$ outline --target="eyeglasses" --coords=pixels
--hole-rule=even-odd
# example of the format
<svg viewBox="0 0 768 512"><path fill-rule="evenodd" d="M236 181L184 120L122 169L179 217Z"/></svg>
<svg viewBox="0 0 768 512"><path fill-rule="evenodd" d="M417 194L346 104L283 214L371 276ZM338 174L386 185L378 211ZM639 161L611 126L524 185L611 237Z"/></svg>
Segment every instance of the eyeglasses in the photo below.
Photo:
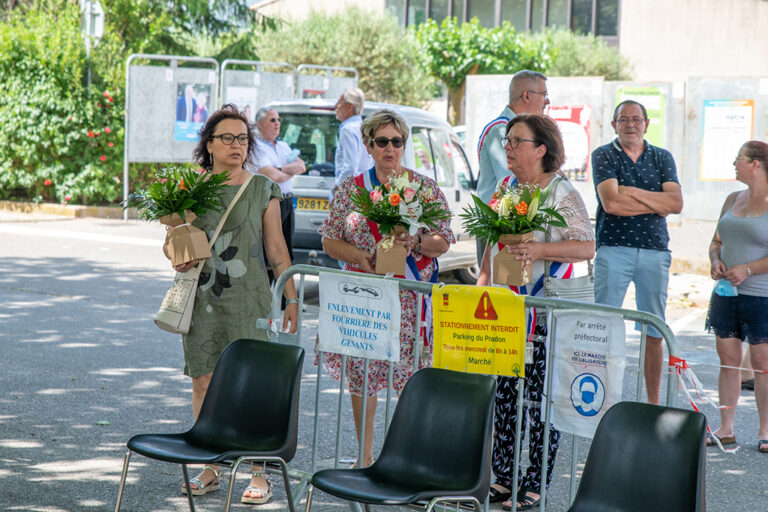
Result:
<svg viewBox="0 0 768 512"><path fill-rule="evenodd" d="M737 156L735 159L735 161L742 161L749 162L753 161L753 159L746 156Z"/></svg>
<svg viewBox="0 0 768 512"><path fill-rule="evenodd" d="M230 133L224 133L220 134L211 136L211 139L220 138L222 143L225 145L232 145L236 139L241 146L247 146L249 142L248 134L241 134L236 136Z"/></svg>
<svg viewBox="0 0 768 512"><path fill-rule="evenodd" d="M279 118L270 118L269 121L273 123L280 123L281 121L281 119Z"/></svg>
<svg viewBox="0 0 768 512"><path fill-rule="evenodd" d="M401 148L405 143L405 139L401 137L388 138L384 137L377 137L372 141L380 148L386 148L391 141L393 148Z"/></svg>
<svg viewBox="0 0 768 512"><path fill-rule="evenodd" d="M622 117L616 120L616 123L620 125L625 126L631 123L633 125L641 125L645 123L646 119L637 117L630 118Z"/></svg>
<svg viewBox="0 0 768 512"><path fill-rule="evenodd" d="M533 139L529 139L516 137L511 138L507 137L504 137L500 139L502 147L506 148L508 146L513 150L518 148L521 142L527 142L538 143L538 141Z"/></svg>
<svg viewBox="0 0 768 512"><path fill-rule="evenodd" d="M543 91L543 92L532 90L526 90L531 93L543 95L545 101L549 99L548 96L548 91Z"/></svg>

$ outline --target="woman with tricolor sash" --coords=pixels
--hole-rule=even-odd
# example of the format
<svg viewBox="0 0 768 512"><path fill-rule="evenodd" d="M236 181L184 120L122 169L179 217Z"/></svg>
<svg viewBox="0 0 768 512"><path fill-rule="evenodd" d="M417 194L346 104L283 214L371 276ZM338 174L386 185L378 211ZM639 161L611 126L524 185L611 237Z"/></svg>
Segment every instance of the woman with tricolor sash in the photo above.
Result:
<svg viewBox="0 0 768 512"><path fill-rule="evenodd" d="M356 176L345 179L335 192L329 215L319 229L325 253L344 263L344 270L374 274L376 246L383 238L378 225L356 211L350 197L362 187L372 191L374 187L388 184L392 178L408 173L409 179L433 190L436 199L445 211L449 209L448 203L434 180L402 167L401 162L409 132L408 126L403 118L393 111L385 109L368 116L361 126L363 140L374 161L374 167ZM394 243L405 247L408 252L405 275L394 277L436 283L438 275L437 258L446 252L455 241L449 220L440 220L436 229L421 227L414 236L407 232L396 235ZM432 331L423 326L421 333L416 333L417 300L415 292L400 290L401 307L400 358L393 371L393 386L398 395L413 372L415 357L419 359L419 367L432 366ZM370 361L368 372L368 396L375 398L366 400L364 460L357 463L362 468L373 462L372 444L374 419L377 402L375 395L388 386L388 363L384 361ZM364 384L364 360L349 357L346 370L356 428L359 440ZM342 376L341 356L337 354L326 354L323 361L325 370L337 380ZM430 299L422 303L422 320L428 320Z"/></svg>
<svg viewBox="0 0 768 512"><path fill-rule="evenodd" d="M491 272L491 259L500 251L506 250L524 263L531 277L529 284L510 288L521 295L544 296L543 281L547 261L551 276L561 279L570 278L573 274L573 263L593 258L595 251L595 238L584 202L576 189L558 172L564 161L564 149L561 134L554 121L543 115L520 115L509 121L506 128L506 136L500 141L506 151L507 165L512 174L498 182L497 191L520 185L534 186L552 193L547 194L547 205L565 212L566 227L549 227L549 242L546 233L536 231L534 241L506 246L500 243L486 248L477 284L482 286L496 285ZM493 468L497 480L490 488L490 501L504 501L502 508L511 510L511 499L516 498L518 510L529 510L539 505L542 479L542 461L545 427L542 422L542 398L545 379L547 330L545 316L533 308L528 318L528 343L532 344L532 361L527 358L525 372L525 403L523 422L530 418L529 464L525 473L519 476L517 489L513 491L514 477L513 470L514 460L517 389L517 378L498 377L494 425ZM559 431L548 425L549 449L547 460L546 486L550 483L559 441Z"/></svg>

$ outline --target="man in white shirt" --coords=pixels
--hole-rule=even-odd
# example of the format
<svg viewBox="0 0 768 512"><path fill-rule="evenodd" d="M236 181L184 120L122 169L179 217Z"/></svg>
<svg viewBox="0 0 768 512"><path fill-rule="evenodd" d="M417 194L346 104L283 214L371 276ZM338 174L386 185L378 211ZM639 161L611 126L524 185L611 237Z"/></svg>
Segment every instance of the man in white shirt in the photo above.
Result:
<svg viewBox="0 0 768 512"><path fill-rule="evenodd" d="M339 139L335 154L335 180L333 189L328 198L333 199L333 192L347 177L356 175L373 167L373 161L367 151L363 142L360 128L362 121L361 115L364 103L364 92L358 88L349 88L342 93L334 107L336 117L341 123L339 130Z"/></svg>
<svg viewBox="0 0 768 512"><path fill-rule="evenodd" d="M294 227L293 195L292 177L306 172L306 166L301 157L289 162L292 151L289 145L282 141L276 141L280 131L280 119L276 110L264 107L256 111L255 122L258 132L254 149L254 163L246 169L250 172L265 175L278 184L283 195L280 205L281 213L282 229L291 260L293 260L292 243L292 235Z"/></svg>

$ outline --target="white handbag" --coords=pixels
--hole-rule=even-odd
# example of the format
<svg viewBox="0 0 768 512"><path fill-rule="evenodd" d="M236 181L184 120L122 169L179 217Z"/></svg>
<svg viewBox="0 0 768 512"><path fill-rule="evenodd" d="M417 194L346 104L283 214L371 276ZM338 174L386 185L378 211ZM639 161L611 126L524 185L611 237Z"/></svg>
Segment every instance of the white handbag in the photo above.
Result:
<svg viewBox="0 0 768 512"><path fill-rule="evenodd" d="M166 293L159 309L154 318L154 322L160 329L177 334L187 334L191 324L191 318L200 274L205 261L200 261L195 268L185 273L177 273L172 284ZM220 220L214 233L209 243L209 247L212 248L231 210L242 194L254 175L249 175L241 186Z"/></svg>
<svg viewBox="0 0 768 512"><path fill-rule="evenodd" d="M550 261L545 261L545 274L543 285L546 297L594 303L595 302L594 291L594 280L593 265L591 260L587 260L588 266L588 275L580 277L565 279L560 279L550 276ZM563 178L558 176L550 193L554 207L555 192L559 183ZM546 239L548 243L551 239L550 228L546 233Z"/></svg>

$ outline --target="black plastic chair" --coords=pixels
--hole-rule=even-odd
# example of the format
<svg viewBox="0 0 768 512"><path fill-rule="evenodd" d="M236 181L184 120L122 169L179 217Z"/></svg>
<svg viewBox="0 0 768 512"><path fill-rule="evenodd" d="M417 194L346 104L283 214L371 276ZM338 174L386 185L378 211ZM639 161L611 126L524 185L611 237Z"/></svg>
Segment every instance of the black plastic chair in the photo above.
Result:
<svg viewBox="0 0 768 512"><path fill-rule="evenodd" d="M698 412L634 402L620 402L607 411L599 424L586 461L578 492L569 512L694 512L705 511L705 445L706 417Z"/></svg>
<svg viewBox="0 0 768 512"><path fill-rule="evenodd" d="M306 512L310 510L314 487L340 498L359 503L385 505L426 504L428 512L439 502L473 503L478 511L489 490L492 419L496 382L494 377L427 368L416 373L405 386L396 408L379 457L370 467L359 469L327 469L314 473L306 505Z"/></svg>
<svg viewBox="0 0 768 512"><path fill-rule="evenodd" d="M116 508L116 512L120 507L131 454L135 452L154 459L181 464L184 482L189 490L187 464L196 463L232 466L225 510L229 510L232 491L238 466L243 462L252 461L276 463L280 466L291 512L294 508L286 465L294 456L297 448L299 392L304 352L303 348L255 340L241 339L231 343L222 353L217 363L197 421L189 431L176 434L143 434L132 437L128 442ZM195 511L192 493L187 493L190 510Z"/></svg>

